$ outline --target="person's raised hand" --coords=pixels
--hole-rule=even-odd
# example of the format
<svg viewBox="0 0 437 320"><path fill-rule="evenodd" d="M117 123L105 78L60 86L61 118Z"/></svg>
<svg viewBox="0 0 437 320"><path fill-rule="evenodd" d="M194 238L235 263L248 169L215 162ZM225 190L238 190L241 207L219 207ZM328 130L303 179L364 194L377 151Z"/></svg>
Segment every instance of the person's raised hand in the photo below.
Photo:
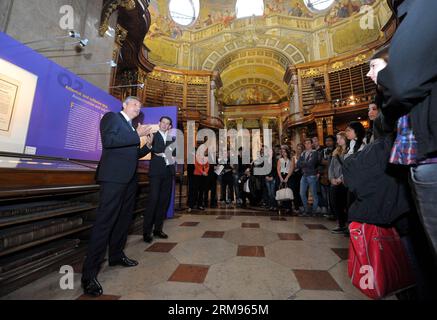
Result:
<svg viewBox="0 0 437 320"><path fill-rule="evenodd" d="M136 131L137 131L137 132L139 136L139 137L143 137L147 135L149 131L149 127L148 126L139 124Z"/></svg>

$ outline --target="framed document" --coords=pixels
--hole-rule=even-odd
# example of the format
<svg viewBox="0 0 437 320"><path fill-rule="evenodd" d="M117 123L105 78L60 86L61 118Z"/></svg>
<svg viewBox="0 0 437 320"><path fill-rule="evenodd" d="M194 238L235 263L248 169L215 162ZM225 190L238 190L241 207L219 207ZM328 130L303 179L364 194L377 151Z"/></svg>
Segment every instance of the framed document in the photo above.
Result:
<svg viewBox="0 0 437 320"><path fill-rule="evenodd" d="M26 140L33 103L35 95L38 78L36 75L10 62L0 58L0 151L18 153L23 153L26 145Z"/></svg>
<svg viewBox="0 0 437 320"><path fill-rule="evenodd" d="M11 130L12 120L20 87L20 83L17 81L5 75L0 73L0 131L4 133L10 133Z"/></svg>

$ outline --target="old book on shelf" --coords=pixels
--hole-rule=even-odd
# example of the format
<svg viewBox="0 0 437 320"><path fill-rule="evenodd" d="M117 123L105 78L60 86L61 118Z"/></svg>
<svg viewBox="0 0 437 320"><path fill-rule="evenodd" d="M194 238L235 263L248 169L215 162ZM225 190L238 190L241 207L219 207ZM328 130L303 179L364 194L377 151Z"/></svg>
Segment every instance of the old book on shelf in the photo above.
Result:
<svg viewBox="0 0 437 320"><path fill-rule="evenodd" d="M0 258L0 280L4 275L5 273L16 272L19 268L23 268L25 266L29 266L44 260L51 256L58 256L76 249L80 242L80 240L76 239L62 239L50 243L25 250L15 255L2 258Z"/></svg>
<svg viewBox="0 0 437 320"><path fill-rule="evenodd" d="M39 222L5 229L0 231L0 252L4 250L12 248L57 234L74 229L82 225L83 221L82 217L75 217L73 218L65 218Z"/></svg>

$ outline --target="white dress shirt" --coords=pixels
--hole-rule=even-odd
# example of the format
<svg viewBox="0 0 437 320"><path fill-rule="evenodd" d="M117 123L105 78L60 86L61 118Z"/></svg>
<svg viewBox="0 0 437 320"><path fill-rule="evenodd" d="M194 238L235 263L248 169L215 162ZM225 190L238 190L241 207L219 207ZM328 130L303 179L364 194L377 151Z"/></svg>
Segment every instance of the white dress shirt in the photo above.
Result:
<svg viewBox="0 0 437 320"><path fill-rule="evenodd" d="M135 131L135 129L132 124L132 121L127 114L123 111L120 112L126 120L131 126L133 131Z"/></svg>
<svg viewBox="0 0 437 320"><path fill-rule="evenodd" d="M164 141L165 145L166 144L168 133L169 132L165 132L165 133L160 130L158 130L158 131L162 137Z"/></svg>
<svg viewBox="0 0 437 320"><path fill-rule="evenodd" d="M166 145L168 133L168 131L166 132L165 133L160 130L158 130L159 134L160 134L164 141L165 146ZM166 153L159 154L164 158L167 167L170 163L165 154Z"/></svg>

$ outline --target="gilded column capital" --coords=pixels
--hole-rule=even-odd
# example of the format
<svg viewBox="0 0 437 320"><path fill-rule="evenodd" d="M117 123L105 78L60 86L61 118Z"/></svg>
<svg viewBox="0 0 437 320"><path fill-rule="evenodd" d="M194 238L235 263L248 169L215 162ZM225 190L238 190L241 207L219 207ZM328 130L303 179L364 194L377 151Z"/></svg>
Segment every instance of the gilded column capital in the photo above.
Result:
<svg viewBox="0 0 437 320"><path fill-rule="evenodd" d="M315 121L318 127L323 127L323 124L324 118L316 118Z"/></svg>

